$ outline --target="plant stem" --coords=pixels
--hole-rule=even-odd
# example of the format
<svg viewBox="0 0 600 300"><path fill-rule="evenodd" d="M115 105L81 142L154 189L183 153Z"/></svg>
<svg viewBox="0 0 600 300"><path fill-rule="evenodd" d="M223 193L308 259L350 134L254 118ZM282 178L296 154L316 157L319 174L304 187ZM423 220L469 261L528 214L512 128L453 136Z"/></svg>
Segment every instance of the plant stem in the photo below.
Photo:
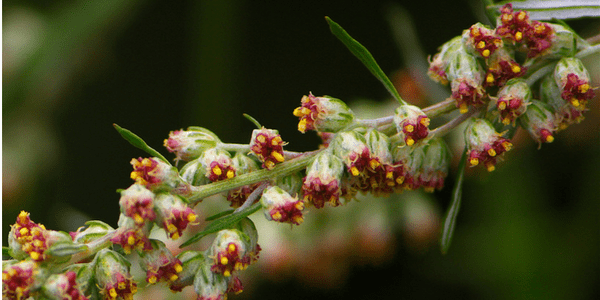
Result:
<svg viewBox="0 0 600 300"><path fill-rule="evenodd" d="M85 251L79 252L73 255L69 261L59 265L56 269L62 269L62 268L79 262L87 258L96 254L100 250L108 247L113 244L110 240L114 236L118 229L108 233L102 237L85 245L88 247Z"/></svg>
<svg viewBox="0 0 600 300"><path fill-rule="evenodd" d="M435 129L430 132L430 136L437 136L441 137L448 133L453 129L472 116L481 110L480 108L476 109L472 109L468 112L464 114L462 114L445 124Z"/></svg>
<svg viewBox="0 0 600 300"><path fill-rule="evenodd" d="M243 204L233 212L236 213L243 210L252 205L255 201L269 185L268 181L264 181L251 193Z"/></svg>
<svg viewBox="0 0 600 300"><path fill-rule="evenodd" d="M454 99L450 98L447 99L440 102L424 108L421 110L431 119L432 119L440 115L447 113L456 109L456 107L454 103Z"/></svg>

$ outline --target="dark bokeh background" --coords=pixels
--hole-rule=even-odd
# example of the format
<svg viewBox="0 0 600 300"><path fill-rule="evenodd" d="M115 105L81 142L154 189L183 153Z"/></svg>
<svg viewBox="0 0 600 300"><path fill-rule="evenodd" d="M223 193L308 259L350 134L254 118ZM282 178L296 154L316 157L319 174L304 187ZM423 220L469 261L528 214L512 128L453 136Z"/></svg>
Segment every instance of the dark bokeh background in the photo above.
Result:
<svg viewBox="0 0 600 300"><path fill-rule="evenodd" d="M144 138L153 148L160 149L169 131L196 125L212 129L223 141L247 143L252 126L241 114L249 113L267 127L277 128L289 144L287 149L299 151L313 150L318 145L315 135L298 133L292 112L305 93L328 94L347 100L366 98L387 102L387 92L329 31L323 16L330 16L370 50L387 74L406 67L385 16L391 2L401 5L410 13L425 54L434 54L438 46L482 18L477 5L467 1L163 1L142 0L70 1L3 1L3 240L20 209L30 211L34 220L59 230L74 230L89 219L99 219L116 226L118 206L116 189L129 187L130 159L145 154L124 142L112 127L115 122ZM333 289L306 289L298 280L260 281L251 294L231 297L274 298L412 298L435 299L443 297L469 299L498 298L590 299L599 295L600 196L600 139L598 106L593 104L585 122L560 134L555 143L539 149L526 137L495 173L469 172L456 238L448 256L441 256L436 247L418 255L399 245L390 263L374 266L352 266L349 279ZM598 34L598 22L589 19L569 23L589 36ZM441 209L448 205L450 188L455 177L450 175L445 191L434 194Z"/></svg>

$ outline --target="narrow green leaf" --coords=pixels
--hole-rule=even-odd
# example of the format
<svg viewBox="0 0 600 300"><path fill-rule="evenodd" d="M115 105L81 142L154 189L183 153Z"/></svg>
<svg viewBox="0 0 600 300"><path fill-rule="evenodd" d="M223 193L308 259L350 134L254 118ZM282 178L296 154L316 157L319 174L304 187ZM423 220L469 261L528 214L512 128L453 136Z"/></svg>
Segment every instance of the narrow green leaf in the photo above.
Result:
<svg viewBox="0 0 600 300"><path fill-rule="evenodd" d="M256 129L261 129L262 127L262 125L253 117L245 113L242 115L251 122L258 128Z"/></svg>
<svg viewBox="0 0 600 300"><path fill-rule="evenodd" d="M370 52L361 44L349 35L343 28L328 17L325 17L330 27L331 32L349 49L351 53L357 57L377 79L381 82L394 98L402 104L406 104L405 103L390 80L382 70Z"/></svg>
<svg viewBox="0 0 600 300"><path fill-rule="evenodd" d="M149 146L147 144L144 140L135 134L128 130L123 128L116 124L112 124L115 128L124 139L128 141L131 145L144 151L154 157L157 157L165 162L170 165L171 165L169 161L161 154L157 151Z"/></svg>
<svg viewBox="0 0 600 300"><path fill-rule="evenodd" d="M597 0L572 0L568 1L560 0L546 0L542 1L538 0L527 0L525 1L504 1L492 6L488 6L488 9L492 8L497 11L499 11L501 7L508 3L512 3L513 9L518 10L525 10L529 12L530 19L537 20L566 19L571 19L585 17L600 17L600 2Z"/></svg>
<svg viewBox="0 0 600 300"><path fill-rule="evenodd" d="M261 206L260 202L259 202L237 213L216 220L211 223L201 232L197 234L181 245L180 248L187 246L199 240L203 237L210 234L220 231L220 230L230 228L244 218L254 213L259 210Z"/></svg>
<svg viewBox="0 0 600 300"><path fill-rule="evenodd" d="M205 221L212 221L218 219L222 217L230 214L234 212L236 210L234 209L230 209L213 215L206 218Z"/></svg>
<svg viewBox="0 0 600 300"><path fill-rule="evenodd" d="M441 237L440 241L441 245L441 250L442 254L446 254L450 246L453 236L457 217L460 207L462 195L462 187L463 183L467 157L467 149L465 149L462 155L458 168L458 174L456 182L453 191L452 196L452 200L451 204L446 213L443 223L443 228Z"/></svg>

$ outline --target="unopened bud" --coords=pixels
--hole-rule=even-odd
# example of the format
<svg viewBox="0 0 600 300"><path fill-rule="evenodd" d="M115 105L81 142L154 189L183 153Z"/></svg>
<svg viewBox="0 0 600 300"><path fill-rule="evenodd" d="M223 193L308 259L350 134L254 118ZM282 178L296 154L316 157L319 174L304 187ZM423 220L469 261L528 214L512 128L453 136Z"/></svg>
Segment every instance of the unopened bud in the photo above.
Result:
<svg viewBox="0 0 600 300"><path fill-rule="evenodd" d="M75 232L71 232L69 233L73 241L77 243L84 244L88 243L104 236L108 233L115 230L109 225L101 221L92 220L85 223L86 227L81 227Z"/></svg>
<svg viewBox="0 0 600 300"><path fill-rule="evenodd" d="M325 150L316 155L312 163L308 166L302 189L303 191L303 203L314 205L317 208L322 208L326 202L335 207L340 205L340 192L341 180L344 170L344 166L342 160L338 157L334 155L329 151Z"/></svg>
<svg viewBox="0 0 600 300"><path fill-rule="evenodd" d="M196 159L189 162L182 167L180 171L180 175L183 180L188 183L194 186L198 186L206 184L210 182L207 175L207 170L202 163L201 159Z"/></svg>
<svg viewBox="0 0 600 300"><path fill-rule="evenodd" d="M452 60L458 49L462 48L462 40L460 36L458 36L443 44L440 48L440 52L434 55L433 59L429 59L429 64L428 75L431 79L444 85L448 84L447 72L447 68L451 60Z"/></svg>
<svg viewBox="0 0 600 300"><path fill-rule="evenodd" d="M350 108L341 100L327 96L317 97L311 93L307 96L303 96L301 100L301 106L295 109L293 113L296 116L300 118L298 129L300 132L304 133L308 130L315 130L321 132L336 132L351 124L354 120L354 114Z"/></svg>
<svg viewBox="0 0 600 300"><path fill-rule="evenodd" d="M75 272L71 271L67 271L66 273L60 274L51 275L45 283L42 289L44 295L50 299L59 300L67 299L74 300L86 300L88 299L83 293L76 281L77 276Z"/></svg>
<svg viewBox="0 0 600 300"><path fill-rule="evenodd" d="M528 107L526 112L518 119L523 128L527 130L532 138L540 144L543 143L550 143L554 141L553 133L557 130L556 119L551 107L547 104L537 100L533 100L531 104Z"/></svg>
<svg viewBox="0 0 600 300"><path fill-rule="evenodd" d="M168 151L176 154L176 160L180 160L189 161L198 158L202 153L208 149L216 147L220 140L215 134L207 129L200 127L191 127L186 130L173 131L169 134L169 138L164 141L164 145Z"/></svg>
<svg viewBox="0 0 600 300"><path fill-rule="evenodd" d="M252 172L260 169L259 163L254 159L238 151L233 158L232 161L233 168L236 170L236 175L240 175ZM253 191L261 184L255 183L230 190L227 194L227 200L231 203L230 206L236 208L241 206L248 198Z"/></svg>
<svg viewBox="0 0 600 300"><path fill-rule="evenodd" d="M438 137L434 137L427 142L424 146L424 151L423 160L418 173L418 177L419 185L427 192L433 192L435 189L440 190L444 187L444 180L447 176L451 158L450 151L444 140Z"/></svg>
<svg viewBox="0 0 600 300"><path fill-rule="evenodd" d="M200 267L201 264L206 264L206 259L203 252L193 251L186 251L181 253L176 257L180 262L182 267L182 271L177 274L178 278L170 283L169 287L172 291L179 292L185 287L193 284L195 276Z"/></svg>

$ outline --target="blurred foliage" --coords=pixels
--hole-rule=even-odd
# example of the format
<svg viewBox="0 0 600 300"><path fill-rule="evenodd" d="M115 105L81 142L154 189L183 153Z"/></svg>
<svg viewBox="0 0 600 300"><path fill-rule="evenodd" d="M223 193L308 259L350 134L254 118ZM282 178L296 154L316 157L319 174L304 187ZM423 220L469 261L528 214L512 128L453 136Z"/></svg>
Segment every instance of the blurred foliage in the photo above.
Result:
<svg viewBox="0 0 600 300"><path fill-rule="evenodd" d="M421 69L427 54L435 54L437 47L484 17L477 1L394 1L407 11L394 11L387 1L307 1L297 2L108 0L104 1L67 0L47 2L31 1L3 2L3 240L20 209L31 211L34 220L54 229L74 230L86 220L99 219L116 226L119 206L115 189L129 187L130 159L145 154L126 143L112 127L113 122L132 130L159 151L169 131L193 125L207 127L227 142L247 142L253 126L241 116L247 112L269 128L277 128L292 151L314 150L318 143L315 135L298 133L292 112L305 93L328 94L347 101L365 115L394 108L385 90L329 31L323 16L330 16L367 47L409 102L425 105L427 97L439 98L443 92L429 87ZM306 215L307 223L293 230L277 224L260 224L261 243L275 245L261 255L261 264L249 272L245 292L233 298L325 298L518 299L591 299L600 297L600 198L597 185L600 180L600 108L596 97L584 122L558 134L555 142L539 149L527 136L517 133L514 149L492 174L468 169L463 201L452 246L446 256L439 254L438 246L427 241L434 240L441 211L447 208L454 176L449 176L444 191L430 195L408 192L385 199L365 199L342 208L327 208ZM600 33L599 21L586 19L568 22L586 38ZM584 60L594 77L594 86L600 86L600 59L596 56ZM274 268L275 258L285 267ZM351 101L376 98L376 102Z"/></svg>

